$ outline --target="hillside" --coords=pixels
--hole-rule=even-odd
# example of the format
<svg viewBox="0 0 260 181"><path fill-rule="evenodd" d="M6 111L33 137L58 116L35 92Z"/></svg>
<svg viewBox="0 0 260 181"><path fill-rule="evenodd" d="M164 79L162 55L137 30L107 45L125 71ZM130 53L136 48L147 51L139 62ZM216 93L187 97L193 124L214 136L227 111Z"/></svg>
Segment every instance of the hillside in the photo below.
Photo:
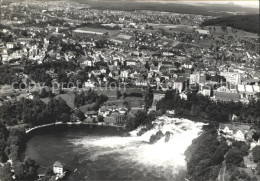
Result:
<svg viewBox="0 0 260 181"><path fill-rule="evenodd" d="M191 5L183 3L171 1L159 2L153 2L152 0L146 1L141 1L135 0L131 1L111 0L104 1L104 0L91 1L85 0L74 0L74 1L82 3L86 3L90 5L93 9L96 9L107 10L105 9L112 10L133 11L138 10L146 10L159 11L179 13L186 14L193 14L211 16L230 16L230 13L239 12L241 12L247 14L251 14L258 13L258 9L252 8L243 7L235 5L214 4L208 5L201 4L195 5Z"/></svg>
<svg viewBox="0 0 260 181"><path fill-rule="evenodd" d="M259 33L259 14L252 14L250 15L237 15L225 17L215 18L217 19L212 19L204 21L201 25L204 26L226 26L241 30L242 30L254 33Z"/></svg>

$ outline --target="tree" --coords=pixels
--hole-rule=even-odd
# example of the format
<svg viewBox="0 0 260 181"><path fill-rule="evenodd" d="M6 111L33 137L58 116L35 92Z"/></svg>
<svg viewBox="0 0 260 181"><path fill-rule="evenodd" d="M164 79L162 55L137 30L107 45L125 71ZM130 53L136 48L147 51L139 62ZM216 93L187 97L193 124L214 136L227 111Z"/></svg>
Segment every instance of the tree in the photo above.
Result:
<svg viewBox="0 0 260 181"><path fill-rule="evenodd" d="M24 166L27 180L34 180L37 176L37 169L34 159L33 161L30 157L26 156L24 160Z"/></svg>
<svg viewBox="0 0 260 181"><path fill-rule="evenodd" d="M221 139L219 141L217 132L215 129L211 129L202 133L199 137L193 140L192 143L185 152L185 154L187 161L187 167L188 173L192 176L193 180L215 180L217 177L217 172L218 174L222 163L224 159L224 156L228 149L228 147L225 140Z"/></svg>
<svg viewBox="0 0 260 181"><path fill-rule="evenodd" d="M5 164L3 165L5 166L0 166L0 180L5 181L13 181L12 177L11 168L11 164L9 163Z"/></svg>
<svg viewBox="0 0 260 181"><path fill-rule="evenodd" d="M123 95L121 93L118 89L116 93L117 99L118 99Z"/></svg>
<svg viewBox="0 0 260 181"><path fill-rule="evenodd" d="M24 169L25 171L24 164L22 162L18 161L14 163L14 167L15 175L18 180L22 180L23 179L25 175L24 174Z"/></svg>
<svg viewBox="0 0 260 181"><path fill-rule="evenodd" d="M98 122L104 122L104 120L103 116L98 116L97 118Z"/></svg>
<svg viewBox="0 0 260 181"><path fill-rule="evenodd" d="M45 88L42 88L42 89L39 96L42 98L44 98L48 97L49 94L48 93Z"/></svg>
<svg viewBox="0 0 260 181"><path fill-rule="evenodd" d="M124 100L127 96L126 92L124 92L123 94L123 98Z"/></svg>
<svg viewBox="0 0 260 181"><path fill-rule="evenodd" d="M77 116L78 117L80 121L84 121L85 120L85 116L83 112L78 109L75 111L75 116Z"/></svg>
<svg viewBox="0 0 260 181"><path fill-rule="evenodd" d="M252 149L252 153L254 161L255 162L259 162L260 160L260 146L256 146Z"/></svg>
<svg viewBox="0 0 260 181"><path fill-rule="evenodd" d="M138 111L136 114L134 121L135 119L135 127L137 127L141 125L145 125L150 123L149 118L148 120L148 116L145 111Z"/></svg>
<svg viewBox="0 0 260 181"><path fill-rule="evenodd" d="M151 108L153 101L153 96L154 98L153 92L151 88L149 88L149 89L145 96L145 107L146 111L150 106Z"/></svg>
<svg viewBox="0 0 260 181"><path fill-rule="evenodd" d="M228 169L229 168L233 166L238 166L238 164L240 164L243 160L243 152L239 149L236 147L232 147L234 148L231 148L228 152L226 156L226 161Z"/></svg>
<svg viewBox="0 0 260 181"><path fill-rule="evenodd" d="M131 106L128 101L124 101L122 104L126 109L130 110L131 108Z"/></svg>

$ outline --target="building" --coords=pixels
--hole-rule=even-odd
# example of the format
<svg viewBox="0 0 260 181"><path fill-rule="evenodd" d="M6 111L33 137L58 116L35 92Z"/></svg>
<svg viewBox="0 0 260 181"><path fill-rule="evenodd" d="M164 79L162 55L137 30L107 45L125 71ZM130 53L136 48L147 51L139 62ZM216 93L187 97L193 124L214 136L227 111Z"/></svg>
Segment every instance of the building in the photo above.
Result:
<svg viewBox="0 0 260 181"><path fill-rule="evenodd" d="M86 111L84 114L86 118L92 118L97 117L98 113L97 111Z"/></svg>
<svg viewBox="0 0 260 181"><path fill-rule="evenodd" d="M200 91L202 95L211 97L211 87L209 86L203 86L201 91Z"/></svg>
<svg viewBox="0 0 260 181"><path fill-rule="evenodd" d="M161 99L165 97L165 94L155 93L154 94L153 100L152 107L156 107L157 102L161 100Z"/></svg>
<svg viewBox="0 0 260 181"><path fill-rule="evenodd" d="M184 89L186 84L185 83L187 82L185 78L183 77L178 77L174 82L173 89L179 90L178 91L180 94Z"/></svg>
<svg viewBox="0 0 260 181"><path fill-rule="evenodd" d="M126 116L121 114L118 112L115 112L111 113L108 117L104 117L104 123L109 124L119 125L123 125L124 124L126 120Z"/></svg>
<svg viewBox="0 0 260 181"><path fill-rule="evenodd" d="M240 101L240 94L231 92L230 89L226 88L228 87L223 86L219 87L215 92L215 95L214 96L215 100L224 101L232 101L236 102Z"/></svg>
<svg viewBox="0 0 260 181"><path fill-rule="evenodd" d="M225 77L227 82L237 85L241 83L241 74L237 72L220 72L220 76L221 76Z"/></svg>
<svg viewBox="0 0 260 181"><path fill-rule="evenodd" d="M209 35L210 34L209 30L199 29L195 29L197 30L195 31L201 35Z"/></svg>
<svg viewBox="0 0 260 181"><path fill-rule="evenodd" d="M205 75L202 74L198 72L197 73L191 74L190 75L189 79L190 77L190 83L198 83L201 84L199 83L204 84L206 82L206 78Z"/></svg>
<svg viewBox="0 0 260 181"><path fill-rule="evenodd" d="M128 78L129 76L129 70L123 70L122 72L121 70L120 77L124 78Z"/></svg>
<svg viewBox="0 0 260 181"><path fill-rule="evenodd" d="M137 64L138 63L134 60L127 60L126 62L126 66L136 66Z"/></svg>
<svg viewBox="0 0 260 181"><path fill-rule="evenodd" d="M249 131L250 131L250 127L249 125L237 124L226 124L220 123L219 128L219 133L226 138L235 139L233 140L242 141L246 141L246 136Z"/></svg>
<svg viewBox="0 0 260 181"><path fill-rule="evenodd" d="M62 162L58 161L57 161L53 164L53 170L54 174L60 175L64 174L64 166L65 166Z"/></svg>
<svg viewBox="0 0 260 181"><path fill-rule="evenodd" d="M8 42L7 41L6 46L8 49L13 49L15 47L15 43L13 42Z"/></svg>

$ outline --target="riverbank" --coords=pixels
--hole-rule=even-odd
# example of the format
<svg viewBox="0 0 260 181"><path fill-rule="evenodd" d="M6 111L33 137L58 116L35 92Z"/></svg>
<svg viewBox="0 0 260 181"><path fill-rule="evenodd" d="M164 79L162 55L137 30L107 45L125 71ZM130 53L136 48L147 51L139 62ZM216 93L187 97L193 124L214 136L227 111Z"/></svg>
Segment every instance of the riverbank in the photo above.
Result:
<svg viewBox="0 0 260 181"><path fill-rule="evenodd" d="M98 126L112 127L120 129L125 129L124 126L112 125L107 124L103 123L94 123L78 122L69 122L65 123L59 122L54 123L47 124L36 126L32 128L25 128L25 133L27 134L35 130L38 130L42 128L58 125L83 125Z"/></svg>

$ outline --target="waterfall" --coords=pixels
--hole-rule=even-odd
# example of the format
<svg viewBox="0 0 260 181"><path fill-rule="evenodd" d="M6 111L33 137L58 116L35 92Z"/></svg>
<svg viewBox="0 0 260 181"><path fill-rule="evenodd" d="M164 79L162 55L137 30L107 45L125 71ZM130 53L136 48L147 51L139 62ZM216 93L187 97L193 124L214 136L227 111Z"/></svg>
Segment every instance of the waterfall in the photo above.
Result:
<svg viewBox="0 0 260 181"><path fill-rule="evenodd" d="M113 156L115 160L120 167L139 167L150 172L148 173L154 172L166 175L165 178L171 179L173 175L178 173L179 170L186 170L186 163L184 153L187 148L191 144L193 139L197 137L202 130L203 123L197 123L187 119L173 118L164 116L157 118L153 123L153 128L145 132L140 137L138 133L144 128L140 127L134 131L130 132L130 136L126 137L116 136L88 136L81 138L72 140L72 143L78 145L83 151L86 149L91 150L92 154L85 159L96 161L105 157L109 157ZM153 141L151 143L151 136Z"/></svg>

